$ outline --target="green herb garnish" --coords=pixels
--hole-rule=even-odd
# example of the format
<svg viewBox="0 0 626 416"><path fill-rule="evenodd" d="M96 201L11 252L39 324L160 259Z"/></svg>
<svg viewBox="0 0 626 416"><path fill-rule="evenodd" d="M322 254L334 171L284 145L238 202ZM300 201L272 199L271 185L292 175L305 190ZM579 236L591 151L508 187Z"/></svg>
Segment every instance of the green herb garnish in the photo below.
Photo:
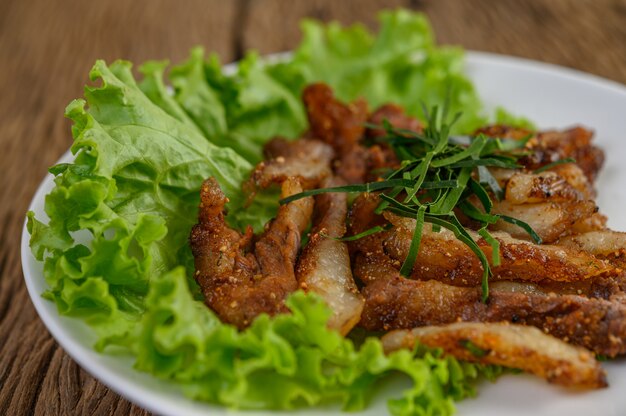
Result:
<svg viewBox="0 0 626 416"><path fill-rule="evenodd" d="M492 248L492 265L500 265L499 242L487 230L488 226L502 220L515 224L525 230L536 243L541 243L541 239L527 223L511 217L490 213L493 205L490 194L502 199L503 191L489 170L490 167L514 169L521 168L516 162L524 153L525 142L489 137L482 134L469 139L448 136L451 128L460 115L456 115L450 123L446 121L446 109L440 117L437 106L427 116L428 126L422 133L394 128L389 122L383 121L382 126L375 127L385 129L386 135L378 140L388 143L402 161L399 169L386 171L379 181L361 184L311 190L294 195L279 201L283 204L305 197L330 192L365 192L380 191L381 203L375 212L389 211L394 214L415 219L416 224L407 256L400 270L402 275L409 276L416 260L425 223L429 223L438 229L442 227L451 231L476 254L483 267L482 286L482 301L486 302L489 295L488 279L492 272L487 257L471 234L459 221L455 212L459 211L480 225L478 233ZM350 238L355 239L380 231L380 226ZM482 209L472 203L473 196L479 201Z"/></svg>
<svg viewBox="0 0 626 416"><path fill-rule="evenodd" d="M388 230L392 228L392 224L387 224L382 226L381 225L372 227L358 234L342 238L332 237L323 232L319 232L321 236L332 239L336 241L344 242L355 241L370 235L372 235L382 231Z"/></svg>

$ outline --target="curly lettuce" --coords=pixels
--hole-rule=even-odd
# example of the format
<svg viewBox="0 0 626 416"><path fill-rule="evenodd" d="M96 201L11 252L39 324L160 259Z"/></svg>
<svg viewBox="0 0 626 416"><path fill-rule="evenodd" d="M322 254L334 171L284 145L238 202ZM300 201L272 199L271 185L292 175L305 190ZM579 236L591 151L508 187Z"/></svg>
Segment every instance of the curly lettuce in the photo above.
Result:
<svg viewBox="0 0 626 416"><path fill-rule="evenodd" d="M138 327L138 335L129 343L138 358L137 368L181 383L188 394L195 398L221 403L233 408L251 408L290 409L305 404L311 405L332 399L341 401L344 410L358 410L367 405L374 385L381 378L395 371L405 374L413 383L413 387L391 402L390 408L394 414L416 414L427 408L431 414L450 414L454 410L453 401L474 393L473 381L481 374L495 376L500 369L461 363L452 358L441 358L437 352L420 349L413 352L406 350L386 356L378 339L370 337L357 349L352 342L326 327L330 311L319 298L296 291L286 302L292 313L269 318L266 314L257 318L248 330L240 332L234 327L222 324L208 308L192 299L185 282L184 269L178 268L153 280L147 299L148 310Z"/></svg>
<svg viewBox="0 0 626 416"><path fill-rule="evenodd" d="M306 129L306 116L299 99L302 88L309 82L322 81L331 85L342 100L363 96L374 106L390 101L404 105L411 114L420 115L421 103L435 104L448 101L452 111L462 110L465 114L458 128L465 133L485 122L481 103L469 80L463 74L462 50L437 47L425 17L400 10L381 14L381 31L376 37L359 25L344 29L336 24L304 23L304 40L289 61L265 65L254 53L247 56L231 74L224 71L215 56L206 57L201 49L194 49L186 62L172 68L166 81L167 62L150 61L140 66L141 80L134 79L130 62L116 61L109 66L98 60L89 75L95 85L85 87L85 98L69 103L65 115L72 120L74 162L52 166L56 187L45 197L46 222L28 213L28 228L33 255L44 264L44 277L50 289L43 296L56 303L59 313L84 319L99 334L98 349L120 345L136 358L136 368L173 382L192 397L237 408L290 409L319 403L340 402L346 411L365 408L377 382L390 374L404 374L413 386L388 402L391 414L452 414L454 401L473 394L473 383L480 375L495 376L499 369L463 363L423 349L384 354L379 340L372 336L359 345L325 328L329 310L317 297L295 292L286 302L292 313L271 318L261 315L249 329L240 332L219 320L202 302L192 277L193 265L187 238L196 220L199 188L204 179L213 175L229 198L229 220L235 228L251 224L259 231L278 209L276 195L260 194L248 209L240 186L256 162L262 159L262 145L277 134L292 139Z"/></svg>
<svg viewBox="0 0 626 416"><path fill-rule="evenodd" d="M485 124L488 119L474 87L464 73L463 50L459 48L437 46L429 23L425 16L404 10L382 12L380 16L380 32L375 38L361 24L344 29L336 23L323 26L313 21L302 22L303 38L302 43L294 52L293 60L273 67L269 71L275 78L293 90L299 91L308 83L321 81L329 84L340 99L347 101L363 96L372 108L391 102L401 105L411 115L424 119L423 106L448 105L451 115L461 111L464 115L455 126L453 133L468 133Z"/></svg>

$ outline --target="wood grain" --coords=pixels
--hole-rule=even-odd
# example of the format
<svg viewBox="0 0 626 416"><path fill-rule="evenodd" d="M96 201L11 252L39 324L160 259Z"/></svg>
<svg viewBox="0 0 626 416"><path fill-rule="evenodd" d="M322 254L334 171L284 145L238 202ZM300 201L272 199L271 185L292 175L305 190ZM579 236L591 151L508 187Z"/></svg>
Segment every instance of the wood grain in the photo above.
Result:
<svg viewBox="0 0 626 416"><path fill-rule="evenodd" d="M89 69L96 58L124 58L137 62L152 58L182 60L191 46L198 44L218 53L225 62L241 57L246 49L253 48L263 53L289 50L299 42L298 21L302 16L345 23L361 22L374 29L377 25L375 15L381 8L404 7L426 11L441 43L460 44L466 48L520 56L568 66L626 83L626 0L515 0L343 1L325 0L303 1L277 0L188 0L184 2L163 0L88 2L76 0L3 0L0 4L0 167L0 368L0 414L20 415L37 414L64 415L138 415L147 413L123 399L80 369L53 340L37 316L26 292L20 265L19 240L28 203L47 169L70 145L69 123L62 117L64 107L73 98L80 96Z"/></svg>

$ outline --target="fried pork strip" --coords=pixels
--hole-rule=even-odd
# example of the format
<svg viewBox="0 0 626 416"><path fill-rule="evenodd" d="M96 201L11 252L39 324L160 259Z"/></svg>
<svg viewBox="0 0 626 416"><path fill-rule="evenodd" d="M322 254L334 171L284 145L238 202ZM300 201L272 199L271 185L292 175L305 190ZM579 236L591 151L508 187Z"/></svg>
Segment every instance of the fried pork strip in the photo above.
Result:
<svg viewBox="0 0 626 416"><path fill-rule="evenodd" d="M620 271L609 264L575 248L546 245L538 245L525 241L517 240L501 232L492 233L500 242L500 252L501 265L492 268L494 280L507 280L516 279L542 283L552 290L570 292L580 290L585 293L596 291L591 282L596 283L599 278L616 276ZM474 253L449 230L441 229L439 233L433 232L431 224L424 224L420 248L411 277L420 280L437 279L449 284L465 286L480 285L483 271L482 266ZM385 216L395 226L392 230L375 234L350 243L355 259L355 273L360 280L367 283L385 275L387 267L398 269L407 255L415 225L415 220L386 213ZM374 213L374 209L379 205L379 198L374 194L362 194L353 204L349 219L351 234L357 234L373 226L386 223L385 218ZM491 259L491 246L475 233L471 232L489 259ZM569 285L559 288L554 282L578 282L589 279L589 284ZM375 264L369 264L360 257L376 258Z"/></svg>
<svg viewBox="0 0 626 416"><path fill-rule="evenodd" d="M577 282L595 278L616 276L622 272L610 264L576 248L551 245L539 245L516 239L503 232L492 232L492 236L500 242L500 266L491 266L492 274L490 281L505 280L514 280L540 283L563 282ZM458 239L451 230L443 229L433 233L431 224L424 224L419 251L410 278L422 280L436 279L445 283L460 286L476 286L481 284L483 273L483 268L476 254L464 243ZM383 214L394 226L383 243L384 252L394 259L403 263L408 254L415 225L414 219L394 215L389 213ZM488 258L492 263L492 247L481 237L476 232L468 231Z"/></svg>
<svg viewBox="0 0 626 416"><path fill-rule="evenodd" d="M561 159L574 158L578 166L582 169L592 184L599 173L604 161L604 154L602 150L592 144L593 132L581 127L574 127L567 130L559 131L546 131L535 134L527 143L526 148L532 151L531 154L521 159L520 163L530 170L536 169ZM479 129L475 134L482 133L492 137L502 137L520 140L533 134L528 130L499 125L494 125Z"/></svg>
<svg viewBox="0 0 626 416"><path fill-rule="evenodd" d="M593 199L596 197L596 193L591 182L589 180L582 169L576 163L568 163L556 165L547 170L546 173L550 172L555 173L566 181L571 186L580 193L581 196L586 199Z"/></svg>
<svg viewBox="0 0 626 416"><path fill-rule="evenodd" d="M612 276L588 278L581 281L561 282L554 280L537 283L506 281L495 281L490 284L490 298L487 304L481 302L482 290L477 286L465 287L452 285L433 280L413 280L399 276L400 260L390 257L384 244L395 231L391 230L372 235L350 243L351 250L354 260L353 274L366 285L363 291L366 301L360 325L370 330L406 329L427 325L439 325L462 321L496 322L507 321L535 326L562 339L587 347L597 352L612 356L626 352L626 313L625 296ZM351 207L349 221L351 234L359 233L375 225L380 225L384 218L373 213L379 202L375 194L362 194ZM457 254L435 256L431 254L426 256L427 261L448 261L448 267L454 268ZM564 249L563 260L575 270L580 251L570 252ZM544 253L540 251L536 262L546 261ZM534 267L528 266L527 273L531 277ZM468 267L461 265L457 270L462 273ZM536 246L523 242L540 250L546 246ZM432 273L431 278L441 278L437 273ZM517 279L517 272L509 279ZM583 258L594 259L583 253ZM557 262L558 255L552 261Z"/></svg>
<svg viewBox="0 0 626 416"><path fill-rule="evenodd" d="M313 198L306 198L281 206L276 217L268 226L251 251L253 234L250 227L244 235L228 227L224 218L224 207L228 200L214 178L210 178L202 184L200 196L199 223L194 226L190 238L190 244L195 260L195 277L204 295L206 304L217 313L221 320L241 328L248 326L258 314L265 313L272 315L287 311L283 301L287 295L298 288L294 272L295 261L300 245L301 234L308 225L313 209ZM298 179L290 178L282 182L281 197L286 197L303 191Z"/></svg>
<svg viewBox="0 0 626 416"><path fill-rule="evenodd" d="M442 348L444 353L466 361L497 365L520 369L546 379L548 382L570 387L593 389L607 386L605 374L593 354L583 348L570 345L558 339L543 333L537 328L506 323L483 323L462 322L441 326L432 326L416 328L411 330L398 330L390 332L381 339L386 353L403 348L413 349L417 342L431 348Z"/></svg>
<svg viewBox="0 0 626 416"><path fill-rule="evenodd" d="M556 203L560 202L584 200L590 196L588 195L584 196L561 175L552 171L546 171L546 172L535 174L519 172L514 175L507 181L504 199L512 204L518 205L545 202L547 201ZM578 176L570 172L570 180L578 182ZM584 183L578 186L584 186Z"/></svg>
<svg viewBox="0 0 626 416"><path fill-rule="evenodd" d="M385 133L379 129L365 129L366 122L379 125L386 119L398 128L420 132L422 127L418 120L409 116L398 106L391 104L383 105L368 117L367 103L362 98L351 103L343 103L335 98L331 89L325 84L318 83L308 86L303 92L303 99L310 125L308 137L320 140L332 146L335 152L333 167L335 174L351 184L376 180L378 170L389 167L394 168L398 166L399 162L393 150L384 143L375 143L370 147L365 147L362 142L365 138L374 139L381 137Z"/></svg>
<svg viewBox="0 0 626 416"><path fill-rule="evenodd" d="M600 230L566 237L559 240L559 244L570 247L576 247L596 256L605 257L625 255L626 249L626 233L609 230Z"/></svg>
<svg viewBox="0 0 626 416"><path fill-rule="evenodd" d="M366 329L376 331L398 329L408 329L422 326L441 325L462 321L477 322L498 322L505 321L534 326L565 341L579 345L598 353L612 357L626 352L626 306L621 302L571 295L558 295L541 292L536 293L514 289L515 284L511 282L511 287L491 287L489 300L486 304L481 301L482 293L480 287L459 287L445 284L435 280L419 281L405 278L396 273L385 279L379 279L366 286L363 292L366 301L360 324Z"/></svg>
<svg viewBox="0 0 626 416"><path fill-rule="evenodd" d="M388 103L382 106L372 113L367 122L374 125L381 126L385 120L391 124L395 129L402 130L406 130L420 133L423 131L423 127L419 121L415 118L408 116L400 106ZM379 138L384 136L387 134L385 130L381 128L368 128L365 135L371 138Z"/></svg>
<svg viewBox="0 0 626 416"><path fill-rule="evenodd" d="M565 237L559 240L558 244L567 247L571 247L582 250L598 258L603 259L616 267L626 270L626 233L605 229L603 230L596 230Z"/></svg>
<svg viewBox="0 0 626 416"><path fill-rule="evenodd" d="M310 127L310 137L318 139L332 146L336 154L333 168L336 174L341 177L349 183L361 183L367 174L368 168L368 150L360 144L365 132L365 125L368 115L367 103L362 98L346 105L336 99L331 88L322 83L310 84L304 89L302 97L306 109Z"/></svg>
<svg viewBox="0 0 626 416"><path fill-rule="evenodd" d="M553 242L563 235L569 233L574 225L587 219L598 211L594 201L590 199L591 193L585 185L586 180L581 170L573 167L562 171L567 179L556 172L545 172L538 174L519 172L512 175L506 182L504 199L500 201L495 201L491 212L515 218L529 224L545 243ZM501 220L492 226L493 229L504 231L516 238L529 239L528 233L516 225ZM583 192L576 188L572 183L579 187Z"/></svg>
<svg viewBox="0 0 626 416"><path fill-rule="evenodd" d="M269 159L258 164L252 173L249 181L244 185L245 189L253 194L256 190L266 188L272 183L281 183L290 177L299 177L304 188L316 187L320 181L332 174L331 163L334 156L334 151L330 146L318 140L302 139L290 141L276 137L266 144L264 151Z"/></svg>
<svg viewBox="0 0 626 416"><path fill-rule="evenodd" d="M363 307L364 301L353 279L349 255L346 243L335 240L344 236L346 229L345 223L347 212L347 193L328 193L319 195L315 199L314 224L309 241L299 258L296 273L299 284L305 290L317 293L326 301L333 313L328 323L329 327L337 330L343 335L347 334L359 321ZM326 187L339 186L342 182L333 178L323 182L321 186Z"/></svg>
<svg viewBox="0 0 626 416"><path fill-rule="evenodd" d="M368 168L368 173L365 178L366 182L376 181L380 176L382 170L388 168L395 169L399 167L400 162L394 150L383 140L379 140L386 136L387 132L381 128L367 127L365 134L366 138L374 142L367 150L369 159ZM401 107L394 104L385 104L380 107L370 115L367 121L370 125L382 126L384 121L388 121L394 128L421 133L423 129L421 123L415 118L408 116Z"/></svg>

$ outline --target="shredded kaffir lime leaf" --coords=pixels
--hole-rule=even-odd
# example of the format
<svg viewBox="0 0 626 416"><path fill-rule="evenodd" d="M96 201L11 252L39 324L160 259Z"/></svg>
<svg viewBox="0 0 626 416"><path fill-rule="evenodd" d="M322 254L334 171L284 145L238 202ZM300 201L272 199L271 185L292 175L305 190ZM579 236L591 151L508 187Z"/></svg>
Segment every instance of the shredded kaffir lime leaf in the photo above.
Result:
<svg viewBox="0 0 626 416"><path fill-rule="evenodd" d="M520 169L517 160L525 154L525 141L489 137L482 134L472 138L462 137L451 137L449 133L453 125L460 117L460 113L448 122L445 107L440 117L438 108L434 107L432 111L425 111L428 124L422 133L401 129L395 129L388 121L383 121L382 126L374 126L386 130L386 135L378 140L386 142L401 160L400 167L383 173L377 182L310 190L280 200L284 204L304 197L331 192L367 192L380 191L381 204L377 208L376 213L387 211L400 216L416 219L416 223L408 254L400 270L402 275L409 276L418 255L424 223L431 223L435 229L443 227L451 231L476 254L483 267L482 286L482 300L486 302L489 295L488 277L492 274L489 260L476 241L457 217L455 210L459 211L479 225L478 233L492 248L492 265L500 265L499 241L488 232L488 226L502 220L518 226L525 230L538 245L542 240L530 225L518 219L492 213L492 195L498 199L502 198L503 191L488 168ZM365 232L353 239L381 231L380 227ZM472 200L478 200L483 209L475 206Z"/></svg>

